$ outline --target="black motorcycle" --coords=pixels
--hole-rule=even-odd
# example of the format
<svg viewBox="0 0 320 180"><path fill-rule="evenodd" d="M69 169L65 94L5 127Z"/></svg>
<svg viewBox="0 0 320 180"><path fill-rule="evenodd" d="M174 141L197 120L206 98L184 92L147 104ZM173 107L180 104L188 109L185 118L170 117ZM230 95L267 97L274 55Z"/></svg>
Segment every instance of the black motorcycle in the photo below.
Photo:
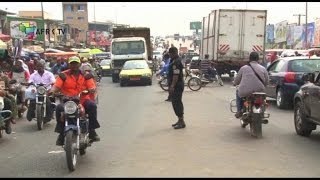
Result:
<svg viewBox="0 0 320 180"><path fill-rule="evenodd" d="M64 97L64 110L62 118L65 122L65 128L64 132L65 138L64 146L63 146L66 153L67 164L70 171L74 171L76 168L78 153L79 150L80 155L84 155L86 152L86 148L90 146L92 142L89 139L89 122L88 117L85 112L83 107L80 103L80 96L85 95L89 93L88 91L83 91L79 96L75 97Z"/></svg>

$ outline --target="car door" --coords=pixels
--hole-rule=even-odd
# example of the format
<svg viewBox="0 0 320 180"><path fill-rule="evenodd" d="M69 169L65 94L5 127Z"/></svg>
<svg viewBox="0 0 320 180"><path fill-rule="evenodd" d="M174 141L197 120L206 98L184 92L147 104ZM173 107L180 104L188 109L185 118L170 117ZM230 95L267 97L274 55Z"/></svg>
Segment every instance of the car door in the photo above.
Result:
<svg viewBox="0 0 320 180"><path fill-rule="evenodd" d="M309 97L310 102L310 105L311 117L316 120L320 121L320 109L319 111L320 103L320 73L317 78L315 83L309 87L309 93L308 91L310 98Z"/></svg>
<svg viewBox="0 0 320 180"><path fill-rule="evenodd" d="M276 95L275 90L276 92L276 84L277 86L276 81L278 72L276 71L277 67L277 65L278 65L280 61L276 61L270 65L267 70L268 70L269 78L269 82L266 88L266 92L267 96L271 97L275 97Z"/></svg>

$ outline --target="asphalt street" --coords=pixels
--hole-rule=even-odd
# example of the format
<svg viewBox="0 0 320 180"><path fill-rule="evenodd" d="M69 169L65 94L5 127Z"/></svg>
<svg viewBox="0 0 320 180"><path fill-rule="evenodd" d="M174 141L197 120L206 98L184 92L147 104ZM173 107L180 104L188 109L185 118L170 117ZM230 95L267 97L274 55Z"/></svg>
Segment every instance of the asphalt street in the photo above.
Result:
<svg viewBox="0 0 320 180"><path fill-rule="evenodd" d="M193 92L186 87L183 97L185 112L186 129L175 130L170 126L177 121L171 103L164 101L168 94L162 90L154 79L152 86L139 86L121 87L117 84L112 83L111 78L104 77L99 88L98 118L101 126L97 131L102 140L95 143L87 149L87 153L79 158L77 169L70 173L67 167L65 153L61 147L55 145L57 135L54 131L55 120L46 125L42 131L37 130L36 121L30 122L21 118L13 128L14 133L10 135L5 134L0 141L0 160L1 164L0 177L320 177L318 166L320 159L318 152L320 148L320 134L316 129L309 138L297 136L295 132L293 120L293 110L283 110L277 109L274 102L270 102L269 112L271 116L267 125L263 125L263 138L257 139L251 137L248 128L242 129L239 122L229 110L229 101L235 97L235 90L226 79L223 88L216 84L206 87L197 92Z"/></svg>

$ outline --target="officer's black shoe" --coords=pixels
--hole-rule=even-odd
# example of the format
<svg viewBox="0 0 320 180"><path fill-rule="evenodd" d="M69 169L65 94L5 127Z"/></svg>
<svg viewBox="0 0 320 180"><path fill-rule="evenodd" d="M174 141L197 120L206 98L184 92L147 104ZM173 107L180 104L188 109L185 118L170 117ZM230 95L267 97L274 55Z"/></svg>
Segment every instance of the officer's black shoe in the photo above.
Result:
<svg viewBox="0 0 320 180"><path fill-rule="evenodd" d="M174 129L181 129L186 127L185 123L178 123L175 127L174 125Z"/></svg>
<svg viewBox="0 0 320 180"><path fill-rule="evenodd" d="M56 145L59 146L63 146L64 144L64 138L63 134L59 134L58 138L56 142Z"/></svg>
<svg viewBox="0 0 320 180"><path fill-rule="evenodd" d="M100 141L100 138L94 130L90 132L89 133L89 139L93 140L91 141L94 142Z"/></svg>
<svg viewBox="0 0 320 180"><path fill-rule="evenodd" d="M167 99L164 101L171 102L173 101L171 99Z"/></svg>

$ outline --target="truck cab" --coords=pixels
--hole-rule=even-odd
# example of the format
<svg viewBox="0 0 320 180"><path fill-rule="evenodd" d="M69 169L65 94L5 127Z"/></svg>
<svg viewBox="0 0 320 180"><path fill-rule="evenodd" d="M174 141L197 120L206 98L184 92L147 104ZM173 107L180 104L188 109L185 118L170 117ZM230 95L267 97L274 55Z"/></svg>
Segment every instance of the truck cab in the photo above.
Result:
<svg viewBox="0 0 320 180"><path fill-rule="evenodd" d="M118 82L119 80L119 74L125 62L129 60L143 60L148 61L148 51L145 38L141 37L125 37L121 38L115 38L112 40L111 47L111 61L112 77L112 81L114 82Z"/></svg>

